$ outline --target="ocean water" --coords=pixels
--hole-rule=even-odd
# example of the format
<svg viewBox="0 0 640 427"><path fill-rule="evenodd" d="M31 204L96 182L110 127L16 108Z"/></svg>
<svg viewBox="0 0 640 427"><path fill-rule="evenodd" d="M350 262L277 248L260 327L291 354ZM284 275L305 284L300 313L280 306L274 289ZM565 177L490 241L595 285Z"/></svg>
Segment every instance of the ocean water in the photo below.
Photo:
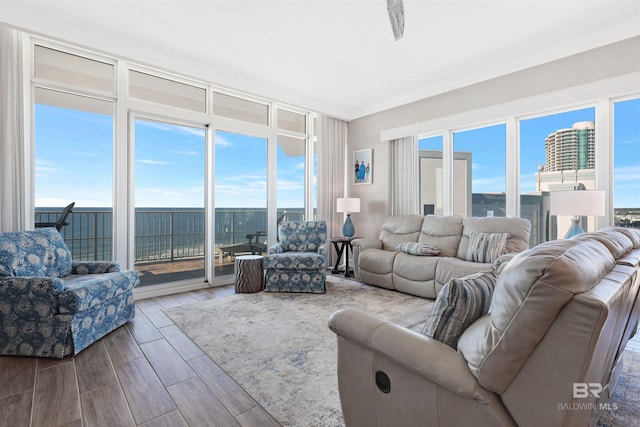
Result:
<svg viewBox="0 0 640 427"><path fill-rule="evenodd" d="M135 213L135 261L156 261L205 256L205 217L203 208L136 208ZM61 233L75 260L112 260L113 215L110 208L79 208L74 209ZM247 242L247 234L268 230L266 209L256 208L217 208L215 215L215 243L224 245ZM55 222L62 208L36 208L36 222ZM277 211L279 218L286 209L288 220L302 220L304 216L304 208L288 208Z"/></svg>

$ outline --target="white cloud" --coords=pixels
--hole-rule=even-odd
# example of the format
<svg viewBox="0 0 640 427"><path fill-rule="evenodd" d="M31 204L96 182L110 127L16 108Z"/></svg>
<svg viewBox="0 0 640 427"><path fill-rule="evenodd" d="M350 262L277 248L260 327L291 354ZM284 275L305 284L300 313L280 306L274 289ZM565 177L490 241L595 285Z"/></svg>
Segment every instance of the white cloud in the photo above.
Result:
<svg viewBox="0 0 640 427"><path fill-rule="evenodd" d="M146 159L140 159L135 161L138 163L148 164L159 165L166 165L170 164L169 162L161 161Z"/></svg>
<svg viewBox="0 0 640 427"><path fill-rule="evenodd" d="M640 165L632 166L620 167L614 168L614 180L617 182L633 181L640 182Z"/></svg>
<svg viewBox="0 0 640 427"><path fill-rule="evenodd" d="M233 146L233 143L228 139L224 136L219 133L216 133L214 137L215 143L216 148L221 148Z"/></svg>

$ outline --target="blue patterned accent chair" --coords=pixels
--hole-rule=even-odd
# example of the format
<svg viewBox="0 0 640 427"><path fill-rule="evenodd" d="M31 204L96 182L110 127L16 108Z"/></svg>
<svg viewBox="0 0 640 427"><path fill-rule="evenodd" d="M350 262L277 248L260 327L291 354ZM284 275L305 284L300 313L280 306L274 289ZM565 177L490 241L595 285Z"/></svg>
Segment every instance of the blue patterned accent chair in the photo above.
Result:
<svg viewBox="0 0 640 427"><path fill-rule="evenodd" d="M32 231L20 231L0 233L0 355L32 356L58 358L73 354L77 354L91 344L132 319L135 314L133 288L140 282L137 271L121 271L118 262L72 262L70 252L56 228L43 228Z"/></svg>
<svg viewBox="0 0 640 427"><path fill-rule="evenodd" d="M284 292L325 293L326 265L327 248L326 244L327 236L327 227L325 221L319 221L299 222L291 221L281 223L279 227L279 243L269 248L264 259L265 279L265 291Z"/></svg>

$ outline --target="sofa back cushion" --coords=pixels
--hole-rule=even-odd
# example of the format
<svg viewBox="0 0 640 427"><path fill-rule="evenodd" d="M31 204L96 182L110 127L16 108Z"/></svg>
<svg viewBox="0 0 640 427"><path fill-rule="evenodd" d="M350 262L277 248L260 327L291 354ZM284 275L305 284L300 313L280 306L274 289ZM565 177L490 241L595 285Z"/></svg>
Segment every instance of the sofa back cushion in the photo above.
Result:
<svg viewBox="0 0 640 427"><path fill-rule="evenodd" d="M383 221L379 237L382 242L382 250L397 250L398 244L409 241L414 242L418 241L424 217L417 215L398 215L386 217Z"/></svg>
<svg viewBox="0 0 640 427"><path fill-rule="evenodd" d="M27 277L65 277L71 273L72 265L71 255L59 232L54 228L43 228L38 230L28 231L19 231L0 233L0 276Z"/></svg>
<svg viewBox="0 0 640 427"><path fill-rule="evenodd" d="M327 235L327 226L325 221L289 221L280 223L279 232L280 243L284 251L303 252L317 252L322 245L326 243Z"/></svg>
<svg viewBox="0 0 640 427"><path fill-rule="evenodd" d="M581 241L572 239L546 242L516 256L506 266L498 278L493 294L489 314L476 322L463 333L458 342L458 349L467 361L470 369L477 377L480 384L490 390L501 393L506 389L550 328L561 310L575 295L591 290L615 266L615 260L608 249L597 240Z"/></svg>
<svg viewBox="0 0 640 427"><path fill-rule="evenodd" d="M424 219L418 241L438 248L443 256L456 256L460 240L462 235L464 219L459 216L449 216L427 215Z"/></svg>
<svg viewBox="0 0 640 427"><path fill-rule="evenodd" d="M464 221L464 225L461 238L457 250L456 258L466 259L468 251L470 234L473 231L490 234L495 233L508 233L509 237L506 242L503 253L520 252L528 249L531 226L530 222L526 219L512 217L508 218L504 217L467 217Z"/></svg>

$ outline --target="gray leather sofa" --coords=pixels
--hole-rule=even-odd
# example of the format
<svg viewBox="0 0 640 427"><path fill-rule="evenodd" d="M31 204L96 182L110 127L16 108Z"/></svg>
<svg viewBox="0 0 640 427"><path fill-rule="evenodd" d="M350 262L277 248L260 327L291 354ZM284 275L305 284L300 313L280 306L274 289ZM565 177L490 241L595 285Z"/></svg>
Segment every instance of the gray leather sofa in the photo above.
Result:
<svg viewBox="0 0 640 427"><path fill-rule="evenodd" d="M502 270L495 285L489 311L464 330L458 342L458 351L419 332L430 306L390 321L353 309L336 311L329 320L329 327L337 334L339 391L346 426L481 426L582 427L595 425L601 411L608 409L607 402L621 371L625 345L637 330L640 307L638 292L640 285L640 231L631 229L609 228L596 233L586 233L570 239L546 242L514 256Z"/></svg>
<svg viewBox="0 0 640 427"><path fill-rule="evenodd" d="M368 284L427 298L435 298L445 284L451 279L465 276L469 274L490 269L492 264L465 261L471 231L487 233L508 233L509 237L506 242L504 253L520 252L529 248L530 225L528 220L520 218L439 216L398 215L386 217L383 221L378 239L353 239L354 270L356 278ZM441 254L437 256L418 256L402 252L397 249L398 244L409 241L424 243L440 249Z"/></svg>

